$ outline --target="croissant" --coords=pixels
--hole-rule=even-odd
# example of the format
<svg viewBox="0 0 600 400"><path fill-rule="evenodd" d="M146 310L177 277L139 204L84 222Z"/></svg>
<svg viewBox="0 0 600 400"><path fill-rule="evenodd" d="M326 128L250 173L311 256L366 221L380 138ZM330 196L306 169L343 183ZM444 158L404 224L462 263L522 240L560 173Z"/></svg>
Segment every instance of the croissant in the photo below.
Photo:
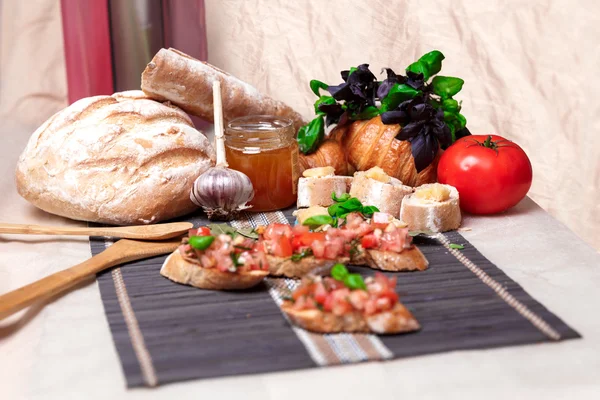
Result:
<svg viewBox="0 0 600 400"><path fill-rule="evenodd" d="M441 150L432 163L423 170L417 173L412 155L410 142L396 139L401 127L397 124L386 125L382 123L381 118L378 116L369 120L356 121L349 125L337 126L331 134L332 138L342 144L347 162L352 169L363 171L379 165L387 174L400 180L406 185L413 186L419 186L423 184L436 182L436 175L437 165L441 154Z"/></svg>
<svg viewBox="0 0 600 400"><path fill-rule="evenodd" d="M342 145L337 141L329 139L322 143L314 153L308 155L300 154L299 160L300 168L300 175L305 169L329 166L334 167L336 175L348 175L354 171L350 171Z"/></svg>

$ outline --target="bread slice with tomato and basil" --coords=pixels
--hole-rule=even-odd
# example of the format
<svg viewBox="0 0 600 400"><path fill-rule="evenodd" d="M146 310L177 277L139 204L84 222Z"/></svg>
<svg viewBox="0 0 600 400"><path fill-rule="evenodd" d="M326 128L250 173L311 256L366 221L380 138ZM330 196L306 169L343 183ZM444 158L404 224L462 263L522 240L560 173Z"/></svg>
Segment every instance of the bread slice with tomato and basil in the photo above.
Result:
<svg viewBox="0 0 600 400"><path fill-rule="evenodd" d="M461 214L459 200L459 193L453 186L437 183L432 184L425 184L416 188L414 193L404 197L401 208L400 217L408 226L411 231L419 231L442 232L458 229L461 223Z"/></svg>
<svg viewBox="0 0 600 400"><path fill-rule="evenodd" d="M297 289L289 297L285 299L281 307L282 311L293 324L310 331L320 333L361 333L394 334L415 331L421 328L419 323L410 311L400 303L395 289L396 285L396 278L388 278L378 272L375 277L363 279L359 274L350 274L344 265L336 264L331 271L331 277L309 276L304 278Z"/></svg>
<svg viewBox="0 0 600 400"><path fill-rule="evenodd" d="M211 235L209 228L191 229L189 236L182 239L182 244L177 250L167 257L160 271L161 275L175 282L204 289L217 290L233 290L246 289L257 285L269 274L268 265L265 254L256 248L257 242L239 235L233 237L227 234Z"/></svg>
<svg viewBox="0 0 600 400"><path fill-rule="evenodd" d="M256 229L260 233L259 248L266 253L271 275L293 277L301 277L310 273L326 274L333 263L348 262L354 265L362 265L385 271L402 271L425 270L428 266L427 260L417 247L412 244L412 238L402 223L388 214L375 212L370 219L357 212L352 212L346 215L338 227L321 223L328 217L318 218L318 227L312 225L315 220L306 219L303 225L274 224ZM329 216L330 223L334 220Z"/></svg>
<svg viewBox="0 0 600 400"><path fill-rule="evenodd" d="M402 200L406 195L412 193L413 188L405 185L399 180L386 174L380 167L374 167L366 171L356 172L353 179L349 194L359 200L366 206L375 206L382 212L390 214L397 219L399 217Z"/></svg>
<svg viewBox="0 0 600 400"><path fill-rule="evenodd" d="M348 192L353 179L352 177L335 175L334 167L320 167L308 169L303 172L303 177L299 178L298 185L297 208L305 208L315 206L327 207L333 204L332 193L335 193L336 196L340 196Z"/></svg>

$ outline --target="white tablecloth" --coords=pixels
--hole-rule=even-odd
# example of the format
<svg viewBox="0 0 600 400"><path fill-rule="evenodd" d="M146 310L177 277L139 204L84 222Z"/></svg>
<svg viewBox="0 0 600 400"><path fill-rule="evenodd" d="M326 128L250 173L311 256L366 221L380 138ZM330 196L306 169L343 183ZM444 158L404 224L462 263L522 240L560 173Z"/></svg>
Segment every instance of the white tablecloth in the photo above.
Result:
<svg viewBox="0 0 600 400"><path fill-rule="evenodd" d="M600 303L600 255L531 201L526 199L508 213L490 217L467 217L463 225L473 229L462 234L534 297L583 335L583 339L489 350L461 351L379 363L188 382L168 385L154 389L127 389L103 309L97 285L93 279L49 304L31 309L0 323L0 399L135 399L198 399L207 398L304 400L308 398L379 399L397 399L406 398L433 399L578 398L592 399L600 393L600 322L598 307ZM90 256L88 238L0 235L0 294L15 289L51 273L83 261ZM33 127L14 126L5 121L0 130L3 141L0 147L0 221L78 226L83 224L47 214L32 207L17 195L13 180L14 165Z"/></svg>

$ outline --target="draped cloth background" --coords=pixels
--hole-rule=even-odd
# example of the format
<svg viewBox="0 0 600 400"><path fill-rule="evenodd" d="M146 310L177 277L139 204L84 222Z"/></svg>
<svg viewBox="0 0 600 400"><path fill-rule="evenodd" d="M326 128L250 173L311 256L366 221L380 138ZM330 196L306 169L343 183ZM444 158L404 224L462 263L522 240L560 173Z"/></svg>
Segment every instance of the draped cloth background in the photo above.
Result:
<svg viewBox="0 0 600 400"><path fill-rule="evenodd" d="M600 81L597 76L600 59L600 4L593 0L574 2L565 0L481 2L476 0L418 1L303 0L294 2L271 0L205 0L206 28L208 43L208 61L296 108L308 118L312 116L312 103L315 99L307 85L311 78L333 83L340 81L339 71L366 62L377 72L382 66L400 70L427 51L438 49L444 53L443 74L462 77L466 83L458 98L463 101L463 112L473 133L497 133L519 143L529 155L533 164L534 180L529 196L592 245L600 250L600 118ZM60 0L0 0L0 119L2 123L28 127L32 131L52 114L68 104Z"/></svg>

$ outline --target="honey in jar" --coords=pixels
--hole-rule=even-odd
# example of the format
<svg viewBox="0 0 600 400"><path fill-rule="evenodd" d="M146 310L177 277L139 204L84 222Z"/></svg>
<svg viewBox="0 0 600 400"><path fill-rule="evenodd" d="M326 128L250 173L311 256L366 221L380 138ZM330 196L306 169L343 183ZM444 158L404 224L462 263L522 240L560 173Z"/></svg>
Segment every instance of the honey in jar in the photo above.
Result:
<svg viewBox="0 0 600 400"><path fill-rule="evenodd" d="M252 206L251 211L272 211L288 207L296 202L297 194L298 166L298 146L295 136L295 131L291 120L273 116L260 116L247 116L230 121L225 132L225 147L227 160L230 168L244 173L251 179L255 192L255 196L248 204Z"/></svg>

